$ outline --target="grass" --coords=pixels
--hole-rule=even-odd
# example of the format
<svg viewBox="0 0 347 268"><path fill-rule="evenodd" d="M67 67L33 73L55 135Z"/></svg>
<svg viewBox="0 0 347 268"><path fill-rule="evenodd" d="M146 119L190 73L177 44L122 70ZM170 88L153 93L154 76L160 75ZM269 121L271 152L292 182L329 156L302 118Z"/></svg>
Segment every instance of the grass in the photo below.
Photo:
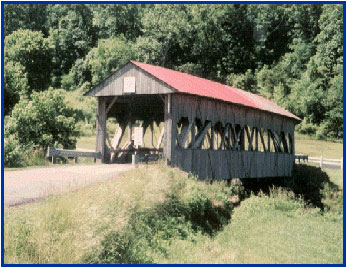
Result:
<svg viewBox="0 0 347 268"><path fill-rule="evenodd" d="M258 191L251 185L244 184L244 187L228 186L223 182L206 183L197 181L190 175L162 164L142 166L126 173L117 179L95 184L79 190L51 198L45 202L29 204L21 207L6 208L4 221L5 263L209 263L342 263L342 175L340 171L329 171L325 173L314 167L308 167L297 171L293 186L289 183L286 188L274 185L266 195L262 190ZM307 191L317 190L326 210L322 210L309 203L305 194L302 199L296 193L295 183L301 186L303 182ZM229 200L236 192L247 197L237 208L232 205Z"/></svg>
<svg viewBox="0 0 347 268"><path fill-rule="evenodd" d="M339 142L328 141L324 141L313 139L308 136L302 135L296 133L295 136L295 153L298 154L304 154L308 155L312 157L318 157L322 156L325 158L330 158L339 159L344 156L343 155L343 143Z"/></svg>
<svg viewBox="0 0 347 268"><path fill-rule="evenodd" d="M226 263L252 264L257 263L274 264L297 263L342 263L343 252L342 247L342 222L327 219L316 210L306 210L303 203L293 199L284 192L276 193L271 196L253 196L242 202L240 207L236 208L232 217L232 222L223 229L217 236L207 239L202 237L196 242L178 240L173 243L168 254L169 258L160 258L158 262L171 263L178 261L182 263Z"/></svg>

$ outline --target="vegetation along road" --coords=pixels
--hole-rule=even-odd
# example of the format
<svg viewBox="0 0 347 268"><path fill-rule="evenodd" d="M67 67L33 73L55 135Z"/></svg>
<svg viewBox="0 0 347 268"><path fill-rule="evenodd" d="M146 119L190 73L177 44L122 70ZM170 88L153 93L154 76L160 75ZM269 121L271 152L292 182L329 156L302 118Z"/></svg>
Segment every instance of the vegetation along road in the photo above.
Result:
<svg viewBox="0 0 347 268"><path fill-rule="evenodd" d="M130 165L111 164L113 165L81 165L69 166L49 167L37 168L13 171L5 171L4 190L5 188L4 200L5 206L11 206L23 204L43 199L51 195L57 194L67 190L73 190L100 181L108 180L114 178L122 172L132 169Z"/></svg>

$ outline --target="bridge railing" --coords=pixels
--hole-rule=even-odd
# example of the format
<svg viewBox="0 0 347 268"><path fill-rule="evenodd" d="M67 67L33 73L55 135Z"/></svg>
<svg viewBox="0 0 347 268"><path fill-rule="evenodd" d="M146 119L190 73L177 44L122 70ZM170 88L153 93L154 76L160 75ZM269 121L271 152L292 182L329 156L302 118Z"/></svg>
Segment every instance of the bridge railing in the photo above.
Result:
<svg viewBox="0 0 347 268"><path fill-rule="evenodd" d="M96 159L101 159L101 153L99 152L92 151L72 150L61 149L57 149L53 147L49 147L47 151L47 157L51 157L52 159L52 163L55 163L57 157L72 157L76 160L75 161L76 164L79 157L86 158L94 158L94 162L96 162Z"/></svg>

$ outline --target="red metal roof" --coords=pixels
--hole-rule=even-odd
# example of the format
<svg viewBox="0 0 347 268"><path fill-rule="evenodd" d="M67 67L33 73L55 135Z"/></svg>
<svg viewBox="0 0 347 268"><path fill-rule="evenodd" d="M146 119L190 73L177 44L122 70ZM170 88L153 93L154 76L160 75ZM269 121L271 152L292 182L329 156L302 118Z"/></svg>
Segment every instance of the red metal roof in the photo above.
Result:
<svg viewBox="0 0 347 268"><path fill-rule="evenodd" d="M177 90L177 92L207 97L251 107L292 118L301 121L301 119L269 100L258 95L239 89L235 88L205 79L161 67L134 61L130 61L143 70L150 74Z"/></svg>

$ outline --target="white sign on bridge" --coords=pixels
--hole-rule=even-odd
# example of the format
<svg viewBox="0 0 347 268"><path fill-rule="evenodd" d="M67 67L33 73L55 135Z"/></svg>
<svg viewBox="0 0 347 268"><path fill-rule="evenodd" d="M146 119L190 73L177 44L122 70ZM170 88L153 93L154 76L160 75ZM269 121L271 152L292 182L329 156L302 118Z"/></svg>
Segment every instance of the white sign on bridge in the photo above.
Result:
<svg viewBox="0 0 347 268"><path fill-rule="evenodd" d="M135 93L135 77L124 77L124 84L123 93Z"/></svg>

